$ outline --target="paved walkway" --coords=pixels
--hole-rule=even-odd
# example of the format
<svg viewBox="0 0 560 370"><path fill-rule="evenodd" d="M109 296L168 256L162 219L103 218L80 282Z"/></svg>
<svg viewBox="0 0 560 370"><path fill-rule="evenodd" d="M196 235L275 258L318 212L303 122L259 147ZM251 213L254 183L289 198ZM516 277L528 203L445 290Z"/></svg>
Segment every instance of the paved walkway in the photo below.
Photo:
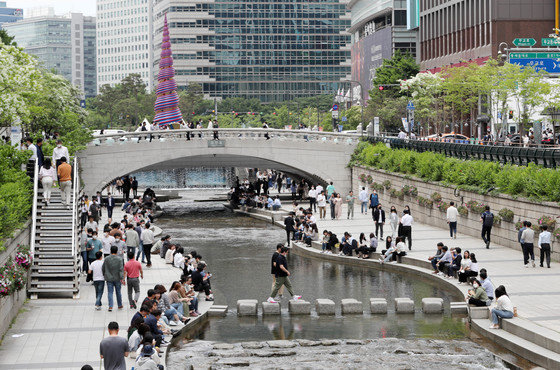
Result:
<svg viewBox="0 0 560 370"><path fill-rule="evenodd" d="M461 225L458 225L458 236L455 240L450 238L446 224L439 228L422 224L422 219L415 219L412 231L412 251L407 251L409 257L425 260L436 252L436 243L441 241L450 247L457 247L475 253L480 267L487 269L490 278L495 286L504 285L514 304L518 309L519 316L526 318L538 324L560 332L560 264L552 262L550 269L539 267L538 249L535 247L536 259L536 268L524 268L522 253L519 246L514 249L492 244L488 251L480 238L462 235L460 231ZM365 232L367 236L376 229L371 216L371 212L367 215L360 214L359 206L355 207L355 218L351 220L346 220L346 205L343 205L342 219L331 221L329 209L327 213L328 220L316 220L321 234L325 229L335 232L340 239L345 231L350 232L354 238L358 239L361 232ZM391 231L390 225L386 224L384 228L384 235L390 235ZM387 213L390 208L388 203L384 208ZM380 246L384 249L384 242L380 242Z"/></svg>
<svg viewBox="0 0 560 370"><path fill-rule="evenodd" d="M107 312L107 289L105 289L103 300L103 310L99 311L94 310L95 294L93 284L84 282L86 277L82 277L80 288L80 299L48 299L30 300L24 306L14 325L6 334L0 348L0 370L25 369L58 369L69 368L78 369L85 364L90 364L95 369L102 369L99 353L99 343L108 333L106 329L109 321L117 321L120 326L120 335L125 337L130 321L136 310L129 309L126 286L122 290L124 309ZM141 301L146 295L147 290L161 283L168 289L172 281L179 279L181 271L168 265L158 256L152 259L153 266L149 269L144 267L144 278L141 282ZM206 311L210 304L202 300L199 308L201 312ZM127 360L129 369L133 366L133 360ZM115 211L115 216L123 216ZM104 216L102 225L107 221Z"/></svg>

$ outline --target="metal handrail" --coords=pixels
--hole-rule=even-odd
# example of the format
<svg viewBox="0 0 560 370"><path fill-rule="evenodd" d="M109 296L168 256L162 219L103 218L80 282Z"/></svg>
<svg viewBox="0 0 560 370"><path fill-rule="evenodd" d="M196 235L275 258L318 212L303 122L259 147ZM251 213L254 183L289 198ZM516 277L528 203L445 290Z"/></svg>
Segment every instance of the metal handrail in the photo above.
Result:
<svg viewBox="0 0 560 370"><path fill-rule="evenodd" d="M72 203L72 237L71 241L72 245L72 253L75 264L77 261L77 240L76 236L77 232L76 228L77 214L77 191L79 187L78 165L78 161L75 156L73 166L73 180Z"/></svg>
<svg viewBox="0 0 560 370"><path fill-rule="evenodd" d="M38 176L39 170L38 165L38 161L37 157L34 161L34 167L33 190L33 196L32 215L32 219L30 244L30 252L33 257L34 254L36 239L36 233L37 215L38 193Z"/></svg>
<svg viewBox="0 0 560 370"><path fill-rule="evenodd" d="M212 135L216 132L220 135L227 137L236 137L230 135L238 135L254 134L258 135L260 134L279 135L284 137L291 136L295 136L299 137L306 136L319 136L327 138L344 138L359 139L361 135L357 133L353 134L321 131L307 130L268 129L256 128L248 128L244 129L234 128L219 128L215 129L185 129L163 130L150 131L130 132L116 134L100 135L93 138L102 141L110 138L112 139L145 137L153 136L158 137L180 137L189 133L195 140L198 134L207 134Z"/></svg>

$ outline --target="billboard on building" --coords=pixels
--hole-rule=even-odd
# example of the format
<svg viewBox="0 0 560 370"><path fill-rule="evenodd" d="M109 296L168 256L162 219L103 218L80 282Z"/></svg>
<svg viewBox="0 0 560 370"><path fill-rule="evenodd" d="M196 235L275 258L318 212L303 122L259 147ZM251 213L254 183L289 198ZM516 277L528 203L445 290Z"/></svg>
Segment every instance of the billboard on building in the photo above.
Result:
<svg viewBox="0 0 560 370"><path fill-rule="evenodd" d="M407 29L410 30L415 29L419 27L420 19L420 11L419 0L407 0Z"/></svg>
<svg viewBox="0 0 560 370"><path fill-rule="evenodd" d="M361 82L364 89L368 91L373 88L372 81L375 76L375 72L378 67L382 65L384 59L392 58L392 27L386 27L375 32L365 37L353 44L351 52L352 56L352 79ZM364 94L367 100L369 94Z"/></svg>

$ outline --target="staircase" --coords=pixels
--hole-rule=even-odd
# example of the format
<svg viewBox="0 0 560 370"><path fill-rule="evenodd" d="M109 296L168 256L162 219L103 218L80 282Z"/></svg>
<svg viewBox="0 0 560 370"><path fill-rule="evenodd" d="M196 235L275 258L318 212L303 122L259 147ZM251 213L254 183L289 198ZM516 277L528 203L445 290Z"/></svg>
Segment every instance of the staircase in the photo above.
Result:
<svg viewBox="0 0 560 370"><path fill-rule="evenodd" d="M32 299L47 297L58 297L70 295L77 299L79 292L80 260L78 256L79 252L77 227L78 223L75 202L77 195L74 190L71 195L72 205L69 209L62 205L61 194L59 188L53 188L49 205L43 202L43 189L37 189L34 204L34 213L32 242L34 259L31 269L30 285L28 290ZM76 174L74 176L74 184L78 183Z"/></svg>

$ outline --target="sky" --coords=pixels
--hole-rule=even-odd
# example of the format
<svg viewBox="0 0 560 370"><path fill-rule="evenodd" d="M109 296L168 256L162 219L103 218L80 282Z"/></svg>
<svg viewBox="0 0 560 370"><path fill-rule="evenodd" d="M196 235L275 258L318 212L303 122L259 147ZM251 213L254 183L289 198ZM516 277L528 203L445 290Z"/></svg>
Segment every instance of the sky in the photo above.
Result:
<svg viewBox="0 0 560 370"><path fill-rule="evenodd" d="M7 6L13 8L23 8L25 14L25 9L37 7L53 7L55 10L55 14L62 15L71 12L80 12L88 16L95 16L96 10L96 0L3 0L7 2Z"/></svg>

